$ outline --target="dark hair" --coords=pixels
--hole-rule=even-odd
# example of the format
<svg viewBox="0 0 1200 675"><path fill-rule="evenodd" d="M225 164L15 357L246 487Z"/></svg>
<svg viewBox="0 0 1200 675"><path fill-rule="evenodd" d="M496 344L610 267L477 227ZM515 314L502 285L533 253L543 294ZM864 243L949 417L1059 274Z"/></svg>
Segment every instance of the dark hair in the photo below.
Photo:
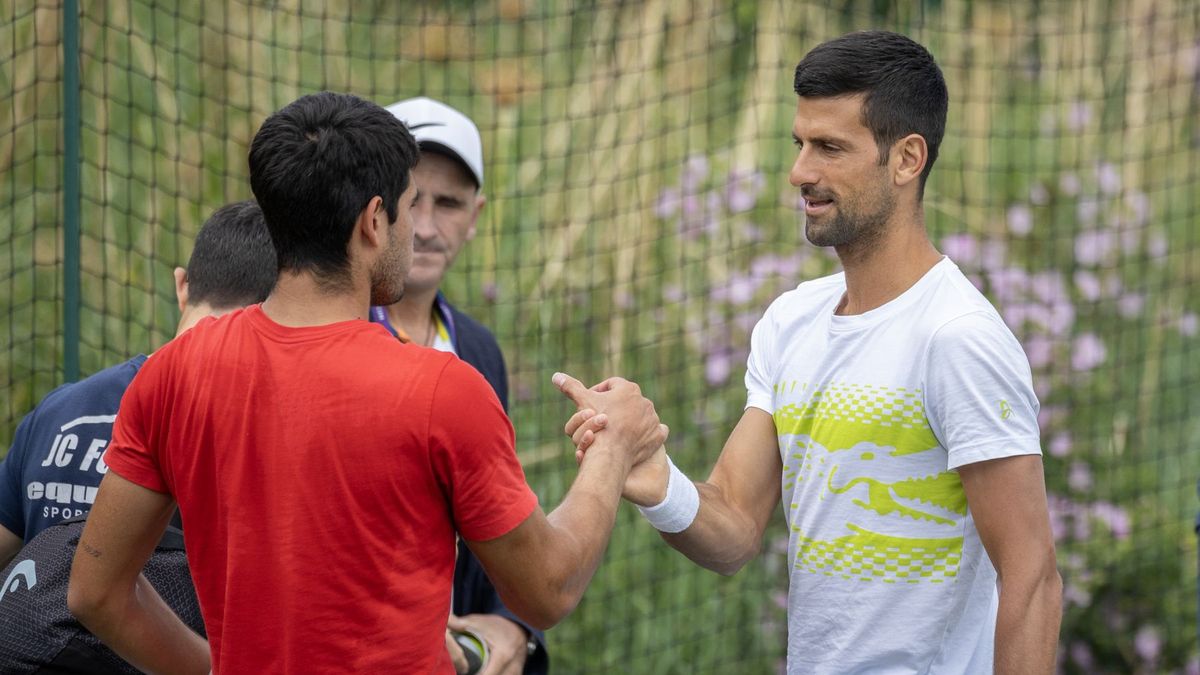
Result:
<svg viewBox="0 0 1200 675"><path fill-rule="evenodd" d="M340 284L349 272L347 246L357 217L375 195L381 197L390 222L396 221L398 200L408 186L410 172L420 154L409 130L386 109L353 95L323 92L301 97L266 119L252 141L249 157L251 187L263 211L277 253L279 270L313 271L324 281Z"/></svg>
<svg viewBox="0 0 1200 675"><path fill-rule="evenodd" d="M861 31L847 34L819 45L811 50L796 67L794 83L795 93L802 97L826 98L865 93L863 108L863 124L872 132L880 153L880 164L887 164L890 145L905 135L916 133L924 138L928 147L928 160L920 178L920 192L936 160L944 132L948 106L948 93L942 73L931 55L923 46L900 34L884 31Z"/></svg>
<svg viewBox="0 0 1200 675"><path fill-rule="evenodd" d="M197 234L191 256L187 265L188 293L188 305L206 303L218 310L231 309L261 302L269 295L275 284L277 273L276 254L261 210L256 202L249 200L223 206L213 213Z"/></svg>

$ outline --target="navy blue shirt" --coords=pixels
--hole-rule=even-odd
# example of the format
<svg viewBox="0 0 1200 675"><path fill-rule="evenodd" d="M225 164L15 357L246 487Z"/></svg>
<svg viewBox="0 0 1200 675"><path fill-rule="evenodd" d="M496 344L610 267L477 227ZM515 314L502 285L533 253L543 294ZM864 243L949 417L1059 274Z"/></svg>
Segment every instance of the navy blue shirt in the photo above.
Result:
<svg viewBox="0 0 1200 675"><path fill-rule="evenodd" d="M44 529L63 520L86 515L92 506L100 481L108 470L101 457L111 438L113 423L123 394L147 357L139 355L121 364L108 368L78 382L62 385L48 394L18 426L12 447L0 466L0 524L28 543Z"/></svg>

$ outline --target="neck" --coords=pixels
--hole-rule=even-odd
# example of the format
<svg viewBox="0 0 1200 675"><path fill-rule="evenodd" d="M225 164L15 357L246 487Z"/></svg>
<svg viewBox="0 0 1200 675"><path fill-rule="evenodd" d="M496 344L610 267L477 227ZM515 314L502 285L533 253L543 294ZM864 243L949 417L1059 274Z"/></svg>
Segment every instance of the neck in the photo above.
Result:
<svg viewBox="0 0 1200 675"><path fill-rule="evenodd" d="M195 305L189 304L185 305L182 311L175 335L177 337L193 327L203 319L210 316L218 317L232 310L233 308L217 309L206 303L202 303Z"/></svg>
<svg viewBox="0 0 1200 675"><path fill-rule="evenodd" d="M433 309L438 289L436 287L429 289L416 289L406 288L405 293L401 300L391 305L386 308L388 319L392 326L401 330L416 342L427 343L433 340L423 340L426 336L430 335L433 321Z"/></svg>
<svg viewBox="0 0 1200 675"><path fill-rule="evenodd" d="M857 247L853 245L838 248L837 253L844 269L847 288L845 298L836 313L842 315L856 315L875 309L898 297L911 287L941 259L941 255L928 239L924 225L923 213L919 206L915 217L888 224L880 238Z"/></svg>
<svg viewBox="0 0 1200 675"><path fill-rule="evenodd" d="M323 283L310 272L294 272L285 270L280 273L275 288L262 304L263 312L273 321L284 326L295 327L316 326L351 320L368 320L370 304L370 286L362 279L353 277L344 285L331 286Z"/></svg>

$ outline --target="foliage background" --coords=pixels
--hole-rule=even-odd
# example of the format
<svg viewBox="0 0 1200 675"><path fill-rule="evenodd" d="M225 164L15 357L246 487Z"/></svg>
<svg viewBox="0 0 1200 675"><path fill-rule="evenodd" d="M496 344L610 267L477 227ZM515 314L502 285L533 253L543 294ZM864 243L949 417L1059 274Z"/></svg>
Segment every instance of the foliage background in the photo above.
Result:
<svg viewBox="0 0 1200 675"><path fill-rule="evenodd" d="M484 133L489 202L478 237L461 258L448 287L450 297L494 329L508 357L521 459L545 506L557 504L575 471L560 429L569 412L548 381L558 368L592 381L616 372L640 381L673 429L670 450L685 472L705 476L745 402L741 383L751 327L772 298L797 283L836 270L833 257L804 243L796 190L787 185L792 68L808 49L847 30L875 27L899 30L929 46L944 70L953 97L947 139L925 196L932 237L995 302L1029 354L1042 404L1043 447L1066 603L1060 658L1065 672L1200 672L1196 647L1196 545L1191 531L1200 421L1197 409L1200 249L1200 4L1189 0L772 0L380 2L82 0L80 13L82 96L82 370L86 374L161 344L175 332L170 268L185 261L197 227L221 203L248 197L245 148L263 117L301 94L324 89L352 91L383 104L420 93L444 99L474 117ZM766 673L780 668L785 637L786 536L779 518L760 557L731 579L700 571L666 548L625 506L604 565L578 612L549 634L556 673ZM0 439L6 446L20 417L62 379L63 161L62 5L48 0L8 0L0 14L0 299L8 325L0 329Z"/></svg>

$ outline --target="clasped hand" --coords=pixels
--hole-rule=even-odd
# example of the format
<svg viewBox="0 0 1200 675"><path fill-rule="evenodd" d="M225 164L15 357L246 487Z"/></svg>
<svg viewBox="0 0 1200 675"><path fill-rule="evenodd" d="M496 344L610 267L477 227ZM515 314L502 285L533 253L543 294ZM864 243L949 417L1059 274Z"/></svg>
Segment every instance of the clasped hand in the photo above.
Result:
<svg viewBox="0 0 1200 675"><path fill-rule="evenodd" d="M578 409L563 428L576 447L576 461L581 464L587 452L601 433L614 435L613 443L633 455L633 464L623 488L623 497L640 506L653 506L665 498L669 472L664 444L669 433L667 425L661 423L651 401L642 396L640 388L636 383L617 377L607 379L589 389L576 379L562 373L556 373L553 380L563 393L577 405Z"/></svg>

